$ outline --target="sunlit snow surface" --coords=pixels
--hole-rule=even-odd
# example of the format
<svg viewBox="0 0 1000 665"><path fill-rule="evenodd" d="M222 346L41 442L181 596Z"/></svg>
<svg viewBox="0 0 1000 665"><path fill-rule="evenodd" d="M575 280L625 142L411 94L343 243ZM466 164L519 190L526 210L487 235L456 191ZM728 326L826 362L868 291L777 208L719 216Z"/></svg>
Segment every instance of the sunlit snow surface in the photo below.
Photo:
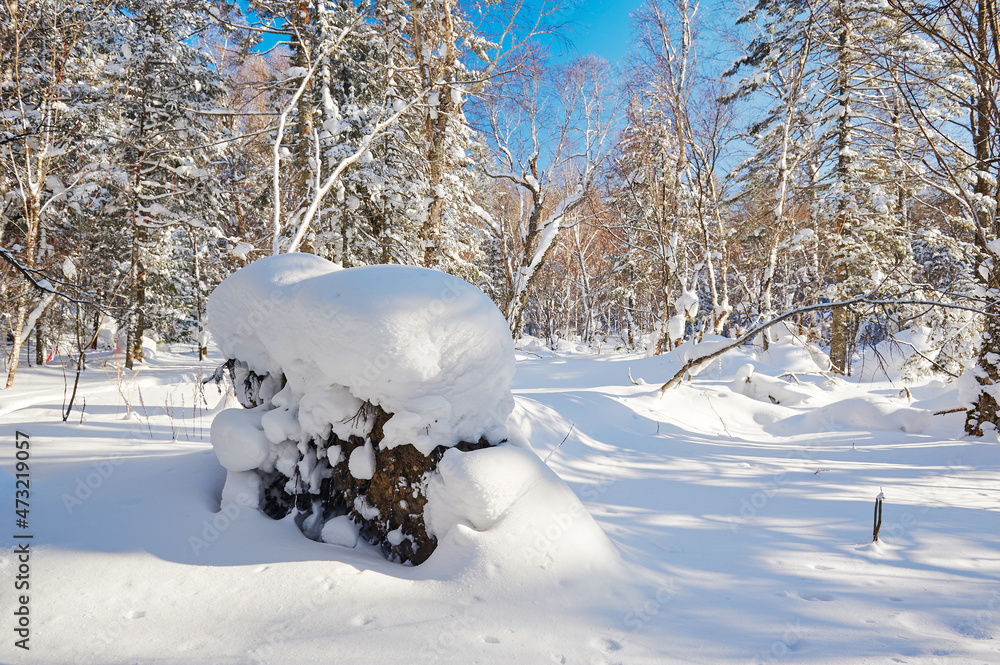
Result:
<svg viewBox="0 0 1000 665"><path fill-rule="evenodd" d="M514 411L507 424L514 447L469 454L449 451L440 479L430 489L432 522L443 543L424 566L393 565L338 524L340 546L308 541L292 521L272 521L233 498L219 511L225 473L207 441L213 415L226 406L213 384L199 394L200 379L222 361L217 351L200 369L192 347L163 348L139 370L117 377L111 365L87 369L69 420L62 422L64 379L61 367L20 369L15 390L0 393L1 493L9 509L0 533L0 663L757 663L996 663L1000 661L1000 451L996 437L962 439L962 414L925 415L961 405L955 386L938 381L911 387L912 400L886 380L855 384L813 373L804 349L786 341L765 357L737 351L660 399L657 386L675 372L685 351L658 358L546 350L539 345L517 356ZM13 462L15 429L31 435L31 651L13 647ZM871 543L873 504L880 490L886 496L880 542ZM752 390L733 390L740 369L750 362ZM794 390L792 402L769 399L768 385ZM906 426L910 415L923 420L920 432Z"/></svg>

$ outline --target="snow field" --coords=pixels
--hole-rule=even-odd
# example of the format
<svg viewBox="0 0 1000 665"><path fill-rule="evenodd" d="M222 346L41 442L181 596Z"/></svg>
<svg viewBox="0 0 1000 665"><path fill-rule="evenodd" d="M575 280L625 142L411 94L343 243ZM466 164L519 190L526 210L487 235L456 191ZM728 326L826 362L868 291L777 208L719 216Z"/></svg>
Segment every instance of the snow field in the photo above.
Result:
<svg viewBox="0 0 1000 665"><path fill-rule="evenodd" d="M15 429L32 435L32 518L34 522L31 653L15 652L9 639L0 641L2 663L510 663L1000 663L1000 498L997 493L998 441L959 438L962 414L931 416L920 432L905 430L907 409L925 414L959 405L959 387L938 380L910 386L911 401L888 381L854 383L772 363L810 355L792 342L780 342L766 355L737 350L660 398L657 386L679 367L687 348L659 358L536 352L518 355L508 446L469 453L450 451L429 491L432 528L445 534L432 558L418 568L389 563L341 524L327 523L336 544L308 541L292 520L272 521L242 501L255 488L231 483L208 443L210 427L243 427L247 422L212 424L226 403L210 384L195 409L198 379L222 361L215 354L200 371L192 349L168 349L119 384L99 370L85 372L79 398L87 408L61 421L63 381L58 367L25 369L18 393L0 395L0 441L12 442ZM746 395L732 386L747 363L762 384L774 379L809 396L794 404ZM823 408L851 412L854 399L893 406L848 423L842 418L807 418ZM10 526L0 532L0 584L11 584ZM871 543L873 498L881 491L886 496L880 542ZM4 445L0 492L12 496L12 445ZM0 617L11 617L11 594L0 594Z"/></svg>

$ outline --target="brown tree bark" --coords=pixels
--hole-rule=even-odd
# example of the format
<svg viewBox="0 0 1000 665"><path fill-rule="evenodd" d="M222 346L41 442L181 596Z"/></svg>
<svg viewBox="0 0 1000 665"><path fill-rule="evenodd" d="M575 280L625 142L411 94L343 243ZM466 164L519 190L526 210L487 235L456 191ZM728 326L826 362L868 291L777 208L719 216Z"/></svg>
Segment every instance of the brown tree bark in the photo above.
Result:
<svg viewBox="0 0 1000 665"><path fill-rule="evenodd" d="M999 56L993 64L1000 62L1000 40L997 31L997 10L994 0L980 0L976 7L976 49L975 72L977 92L971 120L977 171L977 178L974 189L979 207L976 212L977 231L976 242L983 257L977 275L989 294L1000 294L1000 258L989 246L989 240L1000 238L1000 227L996 211L990 211L982 201L999 196L986 174L995 171L991 157L990 144L998 125L995 89L995 71L991 65L991 51ZM975 376L982 388L967 414L964 430L970 435L984 436L983 424L989 423L1000 432L1000 407L994 386L1000 386L1000 372L996 360L1000 355L1000 307L993 297L987 308Z"/></svg>

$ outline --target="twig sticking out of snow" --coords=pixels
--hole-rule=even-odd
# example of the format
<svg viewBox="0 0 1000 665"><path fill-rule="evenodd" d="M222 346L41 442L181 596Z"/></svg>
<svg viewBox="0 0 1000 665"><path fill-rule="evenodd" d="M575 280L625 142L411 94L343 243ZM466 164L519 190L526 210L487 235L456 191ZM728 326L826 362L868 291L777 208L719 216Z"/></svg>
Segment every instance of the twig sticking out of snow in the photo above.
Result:
<svg viewBox="0 0 1000 665"><path fill-rule="evenodd" d="M212 382L218 385L224 380L227 369L233 375L235 359L230 359L218 366L212 374L202 380L202 385Z"/></svg>
<svg viewBox="0 0 1000 665"><path fill-rule="evenodd" d="M722 426L727 435L732 439L733 438L726 425L723 419L714 406L707 394L704 395L708 402L710 407L719 419Z"/></svg>
<svg viewBox="0 0 1000 665"><path fill-rule="evenodd" d="M884 498L884 495L880 486L880 491L875 500L873 536L873 542L877 542L882 520L882 506Z"/></svg>
<svg viewBox="0 0 1000 665"><path fill-rule="evenodd" d="M543 463L547 463L548 459L567 441L569 437L572 433L575 428L575 424L572 424L570 429L567 433L563 440L543 459Z"/></svg>

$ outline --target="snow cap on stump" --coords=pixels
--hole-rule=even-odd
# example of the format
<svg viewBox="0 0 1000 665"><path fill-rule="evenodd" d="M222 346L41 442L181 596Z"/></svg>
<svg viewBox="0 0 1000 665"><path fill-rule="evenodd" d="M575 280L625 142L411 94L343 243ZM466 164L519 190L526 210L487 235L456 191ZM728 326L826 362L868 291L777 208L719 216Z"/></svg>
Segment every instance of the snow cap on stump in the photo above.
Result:
<svg viewBox="0 0 1000 665"><path fill-rule="evenodd" d="M298 426L283 424L282 437L301 440L327 436L355 416L361 403L370 402L393 415L385 425L382 449L410 443L426 456L437 446L486 439L494 443L506 438L506 420L514 405L509 387L514 371L513 345L506 320L489 298L472 285L442 272L415 267L382 265L344 269L320 257L306 254L283 254L262 259L232 274L215 289L208 302L209 327L225 358L239 358L257 375L285 376L287 399L275 399L276 404L298 405Z"/></svg>

